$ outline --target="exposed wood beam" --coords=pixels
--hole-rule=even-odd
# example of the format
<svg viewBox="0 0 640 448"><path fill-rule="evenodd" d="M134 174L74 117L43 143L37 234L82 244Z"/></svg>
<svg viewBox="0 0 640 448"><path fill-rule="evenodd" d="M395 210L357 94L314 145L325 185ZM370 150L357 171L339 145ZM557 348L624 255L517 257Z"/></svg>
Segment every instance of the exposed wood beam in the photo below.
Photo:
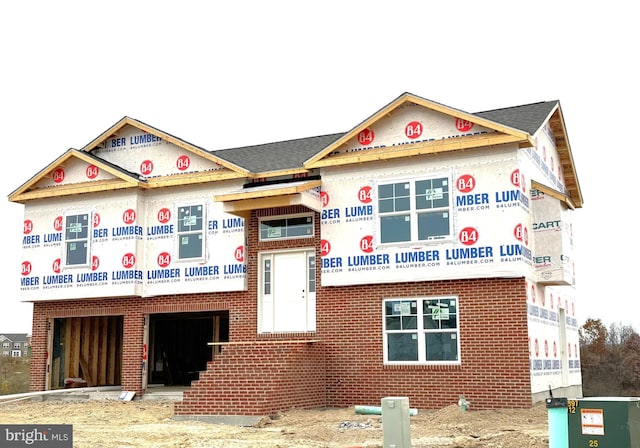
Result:
<svg viewBox="0 0 640 448"><path fill-rule="evenodd" d="M59 197L93 192L110 191L121 189L135 188L139 185L135 182L124 181L121 179L111 179L109 180L97 181L86 183L71 184L33 190L18 194L9 199L13 202L23 203L30 200L40 199L54 197Z"/></svg>
<svg viewBox="0 0 640 448"><path fill-rule="evenodd" d="M187 185L212 182L231 179L242 178L244 177L237 172L224 169L186 174L179 174L154 178L149 178L146 183L141 185L142 188L149 189L163 187Z"/></svg>
<svg viewBox="0 0 640 448"><path fill-rule="evenodd" d="M391 146L350 153L339 154L319 160L305 167L312 168L350 164L381 160L386 160L428 154L432 154L465 149L477 148L512 143L524 143L521 138L510 135L498 133L484 134L459 138L455 138L395 146ZM528 145L533 146L530 141Z"/></svg>
<svg viewBox="0 0 640 448"><path fill-rule="evenodd" d="M291 185L284 184L276 188L262 189L257 188L247 191L218 195L214 197L214 202L225 202L242 200L255 199L280 196L291 195L312 189L322 185L322 180L314 180L312 181L307 181L296 185L290 184Z"/></svg>
<svg viewBox="0 0 640 448"><path fill-rule="evenodd" d="M265 198L248 199L242 200L224 202L223 209L226 212L234 214L239 214L239 212L250 212L250 210L279 207L284 207L294 205L294 201L295 195L288 195L284 196L277 196Z"/></svg>

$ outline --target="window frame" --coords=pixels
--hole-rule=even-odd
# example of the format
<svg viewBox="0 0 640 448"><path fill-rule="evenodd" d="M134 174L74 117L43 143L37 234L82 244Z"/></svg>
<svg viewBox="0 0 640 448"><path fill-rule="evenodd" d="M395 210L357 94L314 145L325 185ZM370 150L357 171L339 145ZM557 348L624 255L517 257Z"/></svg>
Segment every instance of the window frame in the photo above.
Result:
<svg viewBox="0 0 640 448"><path fill-rule="evenodd" d="M198 262L206 260L206 234L207 210L205 201L191 201L177 204L175 208L176 224L176 261L181 262ZM195 207L201 207L201 228L194 230L181 230L181 220L185 217L181 216L183 209L192 209ZM200 255L191 257L181 256L182 238L185 237L197 236L200 235Z"/></svg>
<svg viewBox="0 0 640 448"><path fill-rule="evenodd" d="M382 302L382 323L383 365L461 365L460 318L459 297L454 295L441 296L399 297L392 297L384 298ZM440 302L445 300L454 301L455 311L455 324L454 328L425 328L424 322L428 315L424 313L425 302ZM448 334L455 335L456 352L456 359L452 360L443 359L427 360L428 346L426 340L427 336L435 334ZM417 360L389 360L389 336L397 334L415 335L417 342ZM401 305L416 301L416 315L400 313L400 321L404 322L403 316L408 317L406 321L409 327L412 322L411 318L415 317L415 328L387 329L387 304L397 302ZM439 319L440 325L443 320Z"/></svg>
<svg viewBox="0 0 640 448"><path fill-rule="evenodd" d="M437 175L392 179L376 182L375 186L377 209L376 223L377 241L380 246L427 244L439 243L453 240L453 223L452 190L451 175ZM426 193L420 194L416 191L418 183L435 181L446 182L447 189L445 193L447 197L447 206L441 205L429 207L419 207L417 203L420 199L421 202L438 200L431 198L426 198ZM429 236L423 240L419 238L421 230L421 221L428 215L433 215L441 212L447 214L447 233L436 236ZM386 241L383 225L384 218L401 218L405 216L409 216L409 239L399 239L391 238ZM403 184L409 184L409 192L403 196L396 193L396 187ZM381 197L381 187L390 187L395 190L391 196ZM386 201L388 205L393 204L393 210L382 211L381 201ZM394 209L398 206L402 207L403 202L408 202L408 209Z"/></svg>
<svg viewBox="0 0 640 448"><path fill-rule="evenodd" d="M63 224L62 235L63 239L62 244L62 268L84 268L90 266L91 262L91 239L93 223L93 215L91 211L85 210L75 210L73 211L65 212L63 216ZM79 217L81 216L86 216L87 221L86 228L86 236L79 238L69 238L68 235L71 224L67 221L72 217ZM85 258L83 262L79 263L69 263L70 258L68 244L82 244L82 243L86 244Z"/></svg>
<svg viewBox="0 0 640 448"><path fill-rule="evenodd" d="M258 238L260 242L291 240L307 238L313 238L315 235L315 217L313 213L298 213L296 214L292 214L269 216L260 217L258 221ZM270 238L263 238L262 226L264 221L272 221L285 220L285 227L283 227L286 234L287 226L287 221L291 219L295 219L298 218L306 218L310 219L310 226L311 232L310 234L289 236L288 235Z"/></svg>

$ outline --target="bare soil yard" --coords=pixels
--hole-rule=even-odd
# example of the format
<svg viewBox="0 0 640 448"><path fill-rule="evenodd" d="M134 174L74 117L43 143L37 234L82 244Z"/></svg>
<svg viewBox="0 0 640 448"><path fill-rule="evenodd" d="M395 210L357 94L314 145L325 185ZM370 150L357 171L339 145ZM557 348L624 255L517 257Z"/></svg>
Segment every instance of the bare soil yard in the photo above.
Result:
<svg viewBox="0 0 640 448"><path fill-rule="evenodd" d="M114 400L58 401L24 401L0 402L0 424L73 424L74 448L152 447L297 448L329 448L382 447L383 434L381 416L356 414L354 408L306 410L294 410L262 419L254 427L242 427L194 421L173 421L173 402L148 400L126 402ZM421 410L410 419L412 447L447 447L452 448L485 447L505 448L548 447L547 409L543 403L528 409L511 409L488 411L462 410L455 404L436 411Z"/></svg>

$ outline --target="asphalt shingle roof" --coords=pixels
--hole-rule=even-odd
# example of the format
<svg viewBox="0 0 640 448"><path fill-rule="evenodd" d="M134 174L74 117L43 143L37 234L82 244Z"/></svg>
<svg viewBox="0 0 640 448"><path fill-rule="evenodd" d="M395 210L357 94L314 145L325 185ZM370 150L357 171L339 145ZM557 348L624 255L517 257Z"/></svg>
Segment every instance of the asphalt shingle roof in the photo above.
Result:
<svg viewBox="0 0 640 448"><path fill-rule="evenodd" d="M337 133L327 135L296 139L292 140L212 151L217 156L249 171L255 173L262 173L303 168L303 163L345 134ZM550 101L480 112L472 114L521 131L532 135L540 128L556 105L558 101Z"/></svg>
<svg viewBox="0 0 640 448"><path fill-rule="evenodd" d="M267 172L301 168L305 161L325 148L345 133L337 133L328 135L318 136L250 146L213 151L212 154L254 173L263 173Z"/></svg>
<svg viewBox="0 0 640 448"><path fill-rule="evenodd" d="M526 132L532 136L544 123L559 101L549 101L498 109L480 112L472 114L512 128Z"/></svg>

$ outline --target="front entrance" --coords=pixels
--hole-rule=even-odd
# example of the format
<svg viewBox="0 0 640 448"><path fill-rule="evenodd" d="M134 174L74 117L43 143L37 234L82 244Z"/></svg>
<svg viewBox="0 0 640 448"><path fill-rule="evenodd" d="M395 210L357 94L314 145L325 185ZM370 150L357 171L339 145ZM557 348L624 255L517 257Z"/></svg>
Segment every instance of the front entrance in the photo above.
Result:
<svg viewBox="0 0 640 448"><path fill-rule="evenodd" d="M298 332L315 331L315 250L303 250L260 253L260 315L259 331L263 333L278 332Z"/></svg>

